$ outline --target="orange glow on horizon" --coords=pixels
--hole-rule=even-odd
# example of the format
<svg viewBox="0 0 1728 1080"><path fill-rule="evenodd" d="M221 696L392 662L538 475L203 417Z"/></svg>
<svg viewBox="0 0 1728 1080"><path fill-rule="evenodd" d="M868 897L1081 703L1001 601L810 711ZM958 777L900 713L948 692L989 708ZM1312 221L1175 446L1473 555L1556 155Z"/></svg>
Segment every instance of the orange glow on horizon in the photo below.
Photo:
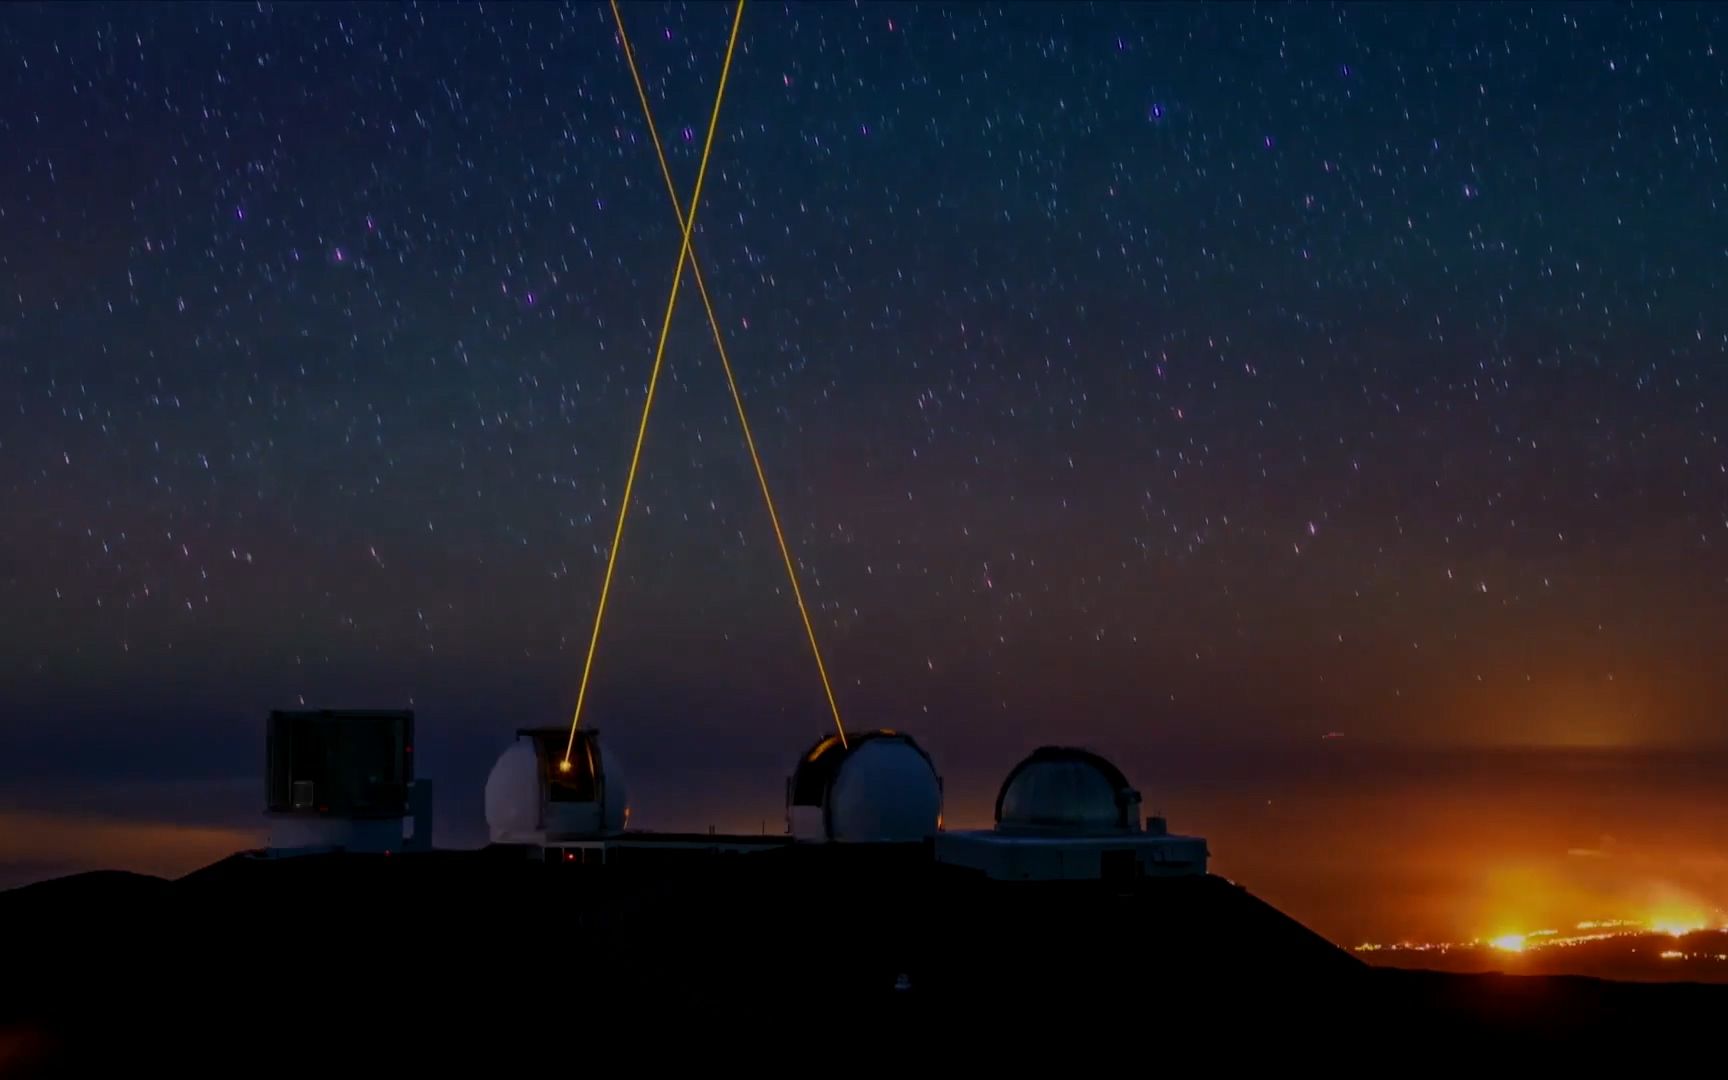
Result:
<svg viewBox="0 0 1728 1080"><path fill-rule="evenodd" d="M1510 933L1491 938L1488 943L1491 947L1499 951L1514 953L1523 953L1527 946L1527 935L1516 933Z"/></svg>
<svg viewBox="0 0 1728 1080"><path fill-rule="evenodd" d="M1654 917L1646 923L1649 930L1677 937L1708 928L1708 920L1700 915L1680 915L1666 914Z"/></svg>
<svg viewBox="0 0 1728 1080"><path fill-rule="evenodd" d="M1450 953L1483 950L1517 954L1543 950L1564 949L1611 939L1661 935L1677 938L1714 929L1728 934L1728 922L1718 926L1702 913L1655 915L1645 920L1612 918L1577 921L1569 931L1550 929L1502 933L1495 936L1464 941L1401 941L1391 944L1368 942L1352 947L1358 953L1389 951L1397 953L1416 952ZM1690 955L1678 950L1667 950L1658 954L1666 959Z"/></svg>

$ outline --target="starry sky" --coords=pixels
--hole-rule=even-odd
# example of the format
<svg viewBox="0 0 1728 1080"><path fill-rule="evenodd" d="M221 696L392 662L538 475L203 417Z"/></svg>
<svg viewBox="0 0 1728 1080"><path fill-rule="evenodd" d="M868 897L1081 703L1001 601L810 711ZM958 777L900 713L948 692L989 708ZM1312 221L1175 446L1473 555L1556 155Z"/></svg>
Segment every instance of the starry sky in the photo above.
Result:
<svg viewBox="0 0 1728 1080"><path fill-rule="evenodd" d="M1529 747L1608 754L1721 743L1728 692L1721 626L1728 625L1728 313L1717 288L1728 268L1728 16L1715 6L780 5L747 9L695 238L848 727L906 727L931 746L955 790L986 789L1032 744L1077 740L1140 762L1143 788L1255 754L1254 789L1304 778L1321 739L1406 753ZM413 706L460 833L492 756L517 726L567 722L680 237L605 5L9 5L0 20L12 63L0 81L0 761L12 804L106 810L147 787L168 824L202 828L225 798L254 826L261 716L273 706ZM699 304L688 292L676 317L585 718L660 776L666 803L748 788L775 815L781 775L830 721ZM694 181L731 8L631 4L624 9L681 189Z"/></svg>

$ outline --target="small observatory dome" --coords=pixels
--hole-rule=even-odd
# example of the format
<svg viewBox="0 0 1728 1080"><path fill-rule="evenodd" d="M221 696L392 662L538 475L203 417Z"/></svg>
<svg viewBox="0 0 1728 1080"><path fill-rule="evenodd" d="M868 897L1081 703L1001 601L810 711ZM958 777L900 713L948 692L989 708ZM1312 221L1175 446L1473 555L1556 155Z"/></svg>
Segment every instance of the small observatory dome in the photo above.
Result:
<svg viewBox="0 0 1728 1080"><path fill-rule="evenodd" d="M1140 797L1117 767L1097 754L1080 748L1048 746L1039 748L1011 770L998 795L994 809L999 832L1082 834L1140 831Z"/></svg>
<svg viewBox="0 0 1728 1080"><path fill-rule="evenodd" d="M566 770L564 766L569 731L565 728L519 729L516 741L501 754L488 777L484 797L487 824L493 843L528 844L620 832L628 823L629 809L623 775L612 755L602 748L597 730L578 731Z"/></svg>
<svg viewBox="0 0 1728 1080"><path fill-rule="evenodd" d="M1143 829L1140 816L1141 798L1118 768L1100 755L1080 748L1048 746L1036 750L1011 770L996 797L994 830L945 831L936 838L935 853L938 862L974 870L996 881L1110 881L1129 883L1148 878L1204 876L1210 854L1203 837L1170 834L1159 816Z"/></svg>
<svg viewBox="0 0 1728 1080"><path fill-rule="evenodd" d="M804 754L788 784L788 824L794 838L804 840L873 843L906 843L923 841L937 832L941 810L941 781L928 754L909 736L886 729L850 735L847 746L836 735L823 738Z"/></svg>

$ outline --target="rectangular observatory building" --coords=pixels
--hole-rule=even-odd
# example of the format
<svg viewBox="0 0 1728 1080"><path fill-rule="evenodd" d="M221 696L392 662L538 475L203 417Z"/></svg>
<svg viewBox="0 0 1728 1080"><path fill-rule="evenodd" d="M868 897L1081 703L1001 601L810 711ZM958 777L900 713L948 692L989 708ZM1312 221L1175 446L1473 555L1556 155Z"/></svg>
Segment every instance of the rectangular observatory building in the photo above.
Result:
<svg viewBox="0 0 1728 1080"><path fill-rule="evenodd" d="M271 823L270 847L273 851L334 850L373 852L400 850L414 778L412 710L277 710L269 714L266 738L266 810Z"/></svg>

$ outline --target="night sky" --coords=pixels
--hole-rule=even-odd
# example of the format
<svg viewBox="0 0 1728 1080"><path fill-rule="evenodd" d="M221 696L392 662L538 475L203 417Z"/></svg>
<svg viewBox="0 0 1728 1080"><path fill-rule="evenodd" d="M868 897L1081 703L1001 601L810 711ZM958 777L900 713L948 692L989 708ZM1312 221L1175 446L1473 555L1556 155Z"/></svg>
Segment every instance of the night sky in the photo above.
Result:
<svg viewBox="0 0 1728 1080"><path fill-rule="evenodd" d="M1170 805L1174 825L1202 831L1281 785L1326 783L1324 752L1450 753L1527 745L1620 765L1651 748L1720 745L1728 716L1728 446L1728 161L1728 14L1717 6L783 6L748 7L695 237L848 727L905 727L931 747L960 805L1037 742L1083 742L1123 758L1153 805L1197 770L1246 777L1212 802ZM262 716L273 706L414 706L453 837L478 837L478 784L514 727L568 722L679 237L606 6L8 5L0 19L0 350L0 771L12 836L87 814L161 819L163 831L257 826ZM830 721L696 295L680 302L585 718L626 752L645 822L682 825L698 814L777 817L783 774ZM693 183L732 9L701 4L624 8L680 186ZM1490 800L1523 782L1492 769L1451 791ZM1378 768L1361 767L1334 790L1367 791Z"/></svg>

